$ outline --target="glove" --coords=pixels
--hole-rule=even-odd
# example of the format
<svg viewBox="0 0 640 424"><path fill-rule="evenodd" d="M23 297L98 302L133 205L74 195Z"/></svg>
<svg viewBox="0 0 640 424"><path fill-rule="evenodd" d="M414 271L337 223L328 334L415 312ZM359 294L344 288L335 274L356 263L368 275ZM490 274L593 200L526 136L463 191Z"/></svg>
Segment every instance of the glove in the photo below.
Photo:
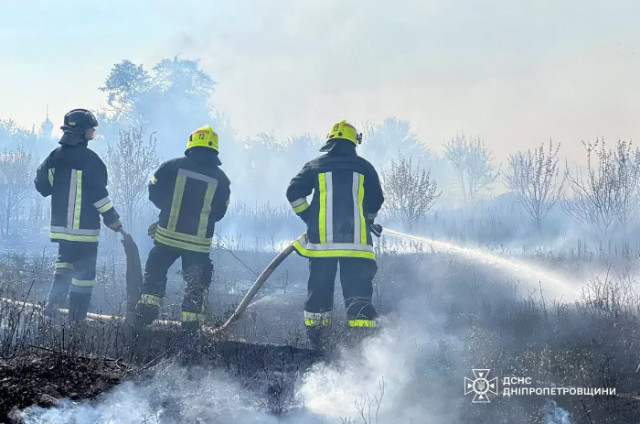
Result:
<svg viewBox="0 0 640 424"><path fill-rule="evenodd" d="M150 224L148 228L148 235L151 239L155 239L156 232L157 228L158 222L156 222L151 224Z"/></svg>
<svg viewBox="0 0 640 424"><path fill-rule="evenodd" d="M383 230L383 227L379 224L372 223L370 226L370 229L373 235L379 238L382 234Z"/></svg>
<svg viewBox="0 0 640 424"><path fill-rule="evenodd" d="M110 229L116 232L120 232L121 231L123 227L121 222L118 218L117 220L107 225Z"/></svg>

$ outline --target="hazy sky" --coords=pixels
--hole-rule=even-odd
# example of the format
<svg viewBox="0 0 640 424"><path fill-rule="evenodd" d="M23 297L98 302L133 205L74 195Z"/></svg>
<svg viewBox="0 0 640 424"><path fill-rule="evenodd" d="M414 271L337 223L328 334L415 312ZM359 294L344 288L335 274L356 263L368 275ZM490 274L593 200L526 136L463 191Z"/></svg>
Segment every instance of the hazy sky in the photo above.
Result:
<svg viewBox="0 0 640 424"><path fill-rule="evenodd" d="M105 105L105 96L98 90L113 64L125 59L151 67L162 57L202 58L202 66L218 82L212 104L229 117L240 139L264 131L283 137L302 132L324 134L334 121L345 118L357 124L393 116L409 120L420 139L435 148L457 131L482 134L499 159L520 148L529 147L551 137L563 143L567 155L578 150L580 140L604 136L609 139L640 139L640 5L639 0L591 1L502 0L374 1L235 0L197 1L17 1L0 0L0 118L14 118L23 126L40 125L48 102L52 120L58 127L64 113L75 106L96 109Z"/></svg>

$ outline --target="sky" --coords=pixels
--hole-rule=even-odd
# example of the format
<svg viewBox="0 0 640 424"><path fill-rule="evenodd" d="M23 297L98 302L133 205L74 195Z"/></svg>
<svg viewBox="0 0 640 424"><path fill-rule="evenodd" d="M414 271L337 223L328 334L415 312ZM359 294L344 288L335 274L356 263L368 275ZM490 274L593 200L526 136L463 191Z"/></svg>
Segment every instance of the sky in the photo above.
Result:
<svg viewBox="0 0 640 424"><path fill-rule="evenodd" d="M58 127L65 112L78 106L96 110L106 107L105 95L99 89L113 65L125 58L149 68L163 58L177 56L198 60L217 83L211 104L229 118L241 140L263 131L284 139L298 133L325 134L333 122L344 118L360 126L392 116L410 121L418 138L435 150L457 132L482 135L498 160L552 138L563 145L565 155L579 154L581 140L608 139L640 140L640 4L637 0L595 1L499 0L420 1L326 0L315 2L301 0L137 1L88 2L72 0L63 2L0 0L0 119L12 118L25 127L42 123L48 104L51 119Z"/></svg>

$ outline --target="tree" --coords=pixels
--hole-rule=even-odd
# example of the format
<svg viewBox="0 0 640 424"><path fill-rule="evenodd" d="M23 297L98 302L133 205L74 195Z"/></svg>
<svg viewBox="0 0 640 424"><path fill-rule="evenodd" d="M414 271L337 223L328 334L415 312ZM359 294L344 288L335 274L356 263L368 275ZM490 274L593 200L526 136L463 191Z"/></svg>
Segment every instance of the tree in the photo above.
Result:
<svg viewBox="0 0 640 424"><path fill-rule="evenodd" d="M183 145L192 131L201 126L216 120L211 114L210 102L215 84L211 76L201 69L199 61L182 59L177 56L171 59L164 59L154 66L150 73L141 66L126 60L114 66L101 89L107 94L107 101L114 115L106 117L107 132L111 132L109 127L114 126L118 128L133 126L138 127L151 128L163 142L159 147L162 156L173 156L178 145Z"/></svg>
<svg viewBox="0 0 640 424"><path fill-rule="evenodd" d="M574 220L589 225L602 241L606 241L614 228L625 231L631 217L639 207L640 163L640 152L638 148L633 149L630 142L619 140L614 149L607 149L604 140L597 140L593 143L583 143L587 153L587 163L586 176L576 170L575 176L567 171L567 179L571 192L572 198L567 198L563 204L564 209Z"/></svg>
<svg viewBox="0 0 640 424"><path fill-rule="evenodd" d="M153 89L151 78L148 72L144 69L142 65L136 65L128 60L123 60L122 62L115 65L106 79L105 84L100 90L107 93L107 103L118 115L132 120L142 125L143 122L139 122L145 116L145 111L143 107L148 101Z"/></svg>
<svg viewBox="0 0 640 424"><path fill-rule="evenodd" d="M384 120L381 124L373 125L370 124L365 127L363 136L362 151L373 162L379 165L383 165L387 164L390 158L394 158L401 154L407 157L411 157L418 163L424 165L426 160L430 158L430 152L418 139L411 131L410 122L391 117Z"/></svg>
<svg viewBox="0 0 640 424"><path fill-rule="evenodd" d="M552 141L549 141L548 152L545 152L544 143L534 150L521 151L509 157L507 173L504 175L506 186L510 189L527 212L533 219L537 228L541 229L541 223L562 194L565 178L559 176L558 155L560 147L559 143L554 150Z"/></svg>
<svg viewBox="0 0 640 424"><path fill-rule="evenodd" d="M450 161L454 168L465 203L470 203L478 199L483 192L489 190L499 175L499 170L495 170L491 164L492 156L481 137L472 137L468 138L463 134L459 134L444 144L444 151L446 158Z"/></svg>
<svg viewBox="0 0 640 424"><path fill-rule="evenodd" d="M419 165L413 166L412 159L400 156L398 162L391 160L390 168L382 173L382 182L385 194L385 201L384 206L391 216L403 223L409 229L414 228L432 207L435 201L440 197L441 193L437 191L437 182L432 179L429 171L422 169Z"/></svg>
<svg viewBox="0 0 640 424"><path fill-rule="evenodd" d="M9 235L13 216L17 208L24 200L28 198L33 184L30 175L34 167L32 154L25 151L21 146L14 150L6 150L0 156L0 213L2 216L2 229L5 236Z"/></svg>
<svg viewBox="0 0 640 424"><path fill-rule="evenodd" d="M152 133L146 142L143 141L143 130L139 127L133 127L129 129L120 131L118 141L108 148L106 157L109 168L109 190L113 198L114 204L124 212L124 219L133 225L138 217L138 207L140 200L144 198L150 177L158 166L158 160L156 152L156 138Z"/></svg>

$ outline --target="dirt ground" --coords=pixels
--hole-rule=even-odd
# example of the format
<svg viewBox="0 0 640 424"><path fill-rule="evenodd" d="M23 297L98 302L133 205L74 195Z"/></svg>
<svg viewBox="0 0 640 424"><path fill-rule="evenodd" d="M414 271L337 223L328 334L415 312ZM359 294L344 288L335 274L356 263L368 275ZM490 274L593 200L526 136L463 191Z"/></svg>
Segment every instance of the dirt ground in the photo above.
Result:
<svg viewBox="0 0 640 424"><path fill-rule="evenodd" d="M260 345L228 340L208 341L188 350L172 348L166 349L166 343L177 341L173 332L160 331L154 333L154 346L144 344L138 347L145 355L130 358L133 362L110 358L93 358L79 353L71 356L43 348L31 347L10 359L0 359L0 422L21 422L12 418L12 411L35 405L54 408L63 397L73 400L92 399L126 380L137 380L153 372L153 362L148 359L153 356L159 361L180 361L195 365L222 369L244 381L256 392L268 399L270 409L276 414L283 412L290 397L297 378L316 362L324 358L319 352L286 346ZM159 351L158 340L165 347L163 355L156 355Z"/></svg>
<svg viewBox="0 0 640 424"><path fill-rule="evenodd" d="M0 359L0 422L10 422L11 410L24 408L34 404L44 407L56 406L60 398L69 398L73 400L87 399L92 398L118 384L125 376L125 369L119 362L100 359L94 359L80 356L72 357L37 348L32 348L9 360Z"/></svg>

